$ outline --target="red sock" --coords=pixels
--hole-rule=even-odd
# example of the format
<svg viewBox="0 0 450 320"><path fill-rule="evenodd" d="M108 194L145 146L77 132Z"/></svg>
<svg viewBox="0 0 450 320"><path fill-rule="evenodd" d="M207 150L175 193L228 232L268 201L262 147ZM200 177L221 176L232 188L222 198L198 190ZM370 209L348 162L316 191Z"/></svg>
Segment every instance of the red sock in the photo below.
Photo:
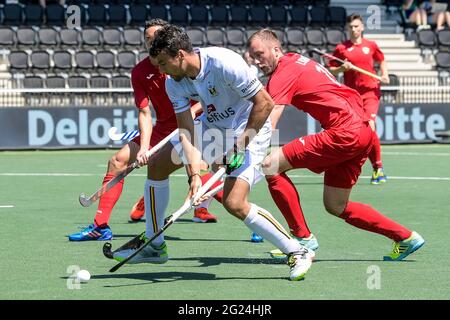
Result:
<svg viewBox="0 0 450 320"><path fill-rule="evenodd" d="M202 176L201 175L201 179L203 186L213 175L213 174L209 172ZM223 193L223 189L217 193L214 197L219 203L222 203ZM223 183L220 180L215 183L214 183L210 189L211 190Z"/></svg>
<svg viewBox="0 0 450 320"><path fill-rule="evenodd" d="M104 227L108 225L108 222L113 208L120 196L122 192L124 181L123 179L113 187L99 199L99 203L97 212L95 217L94 222L96 226ZM103 186L115 177L115 175L107 173L103 180Z"/></svg>
<svg viewBox="0 0 450 320"><path fill-rule="evenodd" d="M404 227L398 223L386 217L368 205L356 202L348 202L344 212L339 217L343 219L348 223L358 228L383 235L397 242L404 240L411 236L412 231Z"/></svg>
<svg viewBox="0 0 450 320"><path fill-rule="evenodd" d="M372 144L373 142L373 146L369 154L369 158L371 162L374 169L377 169L382 167L381 153L381 147L379 138L377 134L374 134Z"/></svg>
<svg viewBox="0 0 450 320"><path fill-rule="evenodd" d="M305 238L310 236L311 233L307 225L301 208L299 196L293 183L285 173L280 174L266 178L270 192L274 201L286 220L289 226L291 234L297 237Z"/></svg>

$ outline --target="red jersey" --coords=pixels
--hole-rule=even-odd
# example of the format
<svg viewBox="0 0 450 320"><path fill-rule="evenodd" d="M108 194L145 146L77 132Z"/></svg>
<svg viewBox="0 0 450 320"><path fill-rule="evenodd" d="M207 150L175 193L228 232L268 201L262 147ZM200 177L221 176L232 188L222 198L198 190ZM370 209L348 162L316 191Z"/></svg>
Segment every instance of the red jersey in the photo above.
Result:
<svg viewBox="0 0 450 320"><path fill-rule="evenodd" d="M361 44L354 44L349 40L337 45L333 55L343 60L347 59L352 64L370 72L376 74L374 67L374 61L379 62L384 61L384 55L376 43L363 38ZM376 79L361 73L353 70L349 70L344 73L344 83L348 86L356 90L361 94L375 89L378 96L380 93L380 82ZM335 67L340 66L340 63L332 60L329 65Z"/></svg>
<svg viewBox="0 0 450 320"><path fill-rule="evenodd" d="M140 109L147 107L150 99L156 115L156 121L155 128L157 127L165 133L169 133L177 128L177 121L172 104L166 93L165 87L166 75L160 72L158 68L151 64L149 58L145 58L134 67L131 73L131 80L135 99L136 107Z"/></svg>
<svg viewBox="0 0 450 320"><path fill-rule="evenodd" d="M364 116L361 97L356 91L346 86L339 83L334 77L325 67L306 57L296 53L288 53L280 59L278 65L268 81L267 90L277 105L292 105L301 110L309 114L318 121L324 129L337 128L356 129L362 126Z"/></svg>

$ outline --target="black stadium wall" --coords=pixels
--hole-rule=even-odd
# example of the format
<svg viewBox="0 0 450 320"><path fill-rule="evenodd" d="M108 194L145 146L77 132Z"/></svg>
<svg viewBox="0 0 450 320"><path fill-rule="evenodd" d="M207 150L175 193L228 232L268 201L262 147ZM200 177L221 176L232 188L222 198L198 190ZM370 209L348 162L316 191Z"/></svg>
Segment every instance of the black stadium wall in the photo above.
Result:
<svg viewBox="0 0 450 320"><path fill-rule="evenodd" d="M114 142L109 139L108 131L112 126L117 127L119 132L137 129L137 109L132 107L128 108L95 107L89 108L79 108L75 107L67 108L50 107L48 108L0 108L0 150L29 149L56 149L101 148L119 147L123 142ZM428 143L442 140L435 136L435 131L445 131L450 129L450 104L387 104L380 106L379 116L377 120L377 131L383 143ZM279 137L280 144L284 144L298 137L321 131L320 125L304 113L292 107L286 107L278 126L279 132L274 134L274 138Z"/></svg>

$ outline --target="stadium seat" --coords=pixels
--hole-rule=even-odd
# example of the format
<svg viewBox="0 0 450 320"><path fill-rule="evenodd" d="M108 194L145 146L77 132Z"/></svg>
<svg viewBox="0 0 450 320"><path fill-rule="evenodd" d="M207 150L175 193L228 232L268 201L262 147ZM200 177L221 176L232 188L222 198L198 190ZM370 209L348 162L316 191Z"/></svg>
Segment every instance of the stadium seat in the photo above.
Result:
<svg viewBox="0 0 450 320"><path fill-rule="evenodd" d="M295 26L306 27L308 22L308 13L307 9L303 6L293 6L289 12L290 18L290 26Z"/></svg>
<svg viewBox="0 0 450 320"><path fill-rule="evenodd" d="M94 54L90 51L89 51L83 50L85 51L80 51L76 52L74 57L75 59L75 67L78 69L83 69L92 71L95 67L95 59Z"/></svg>
<svg viewBox="0 0 450 320"><path fill-rule="evenodd" d="M386 89L382 89L382 96L383 102L388 103L395 103L396 101L396 97L399 90L397 89L388 90ZM399 86L400 82L397 75L393 74L389 74L389 78L390 82L389 84L381 84L381 87L392 86Z"/></svg>
<svg viewBox="0 0 450 320"><path fill-rule="evenodd" d="M191 16L190 25L193 26L201 26L206 27L209 23L209 11L207 5L193 5L191 6L190 7L190 18Z"/></svg>
<svg viewBox="0 0 450 320"><path fill-rule="evenodd" d="M10 48L16 45L16 41L15 32L11 27L5 27L0 27L0 46L8 47Z"/></svg>
<svg viewBox="0 0 450 320"><path fill-rule="evenodd" d="M53 62L53 68L56 70L61 70L68 71L72 69L73 68L72 59L72 55L69 51L65 50L61 50L53 52L52 58Z"/></svg>
<svg viewBox="0 0 450 320"><path fill-rule="evenodd" d="M142 61L144 59L148 58L149 54L147 51L140 51L138 54L138 62Z"/></svg>
<svg viewBox="0 0 450 320"><path fill-rule="evenodd" d="M327 49L331 51L334 50L337 45L345 41L346 40L346 36L345 32L338 28L327 28L325 31L326 42L327 44Z"/></svg>
<svg viewBox="0 0 450 320"><path fill-rule="evenodd" d="M133 4L135 5L130 6L129 10L130 16L130 25L135 26L144 26L145 22L148 18L148 10L146 6L138 4Z"/></svg>
<svg viewBox="0 0 450 320"><path fill-rule="evenodd" d="M132 69L136 64L136 58L137 60L136 54L132 51L122 51L118 53L117 58L118 67L123 70L127 70L128 71Z"/></svg>
<svg viewBox="0 0 450 320"><path fill-rule="evenodd" d="M53 4L46 5L45 10L46 24L50 26L63 26L65 23L65 10L63 6L59 4Z"/></svg>
<svg viewBox="0 0 450 320"><path fill-rule="evenodd" d="M38 38L38 42L41 47L45 47L50 46L54 47L58 45L58 32L53 28L47 27L43 27L38 30L37 34Z"/></svg>
<svg viewBox="0 0 450 320"><path fill-rule="evenodd" d="M259 27L255 27L249 26L251 27L247 27L244 29L246 34L246 38L247 40L255 33L261 29Z"/></svg>
<svg viewBox="0 0 450 320"><path fill-rule="evenodd" d="M229 14L228 10L226 6L214 5L216 6L211 7L210 10L210 14L211 18L210 23L211 26L227 26L229 22Z"/></svg>
<svg viewBox="0 0 450 320"><path fill-rule="evenodd" d="M286 32L287 50L291 52L298 52L300 53L306 46L306 38L303 29L302 29L298 27L289 27L284 31Z"/></svg>
<svg viewBox="0 0 450 320"><path fill-rule="evenodd" d="M109 20L108 23L109 25L122 26L126 25L127 19L127 13L125 7L122 5L111 5L110 3L108 11Z"/></svg>
<svg viewBox="0 0 450 320"><path fill-rule="evenodd" d="M430 30L422 30L416 33L417 37L418 44L421 49L426 48L435 48L437 45L437 39L435 34L434 31Z"/></svg>
<svg viewBox="0 0 450 320"><path fill-rule="evenodd" d="M310 17L309 26L316 27L323 27L327 25L327 8L325 7L319 6L315 6L310 9Z"/></svg>
<svg viewBox="0 0 450 320"><path fill-rule="evenodd" d="M62 47L78 47L80 43L80 37L78 29L64 28L60 30L59 35L60 39L60 43Z"/></svg>
<svg viewBox="0 0 450 320"><path fill-rule="evenodd" d="M320 48L318 49L325 47L326 43L326 41L324 33L319 29L315 28L311 28L306 30L306 37L308 48L308 49L313 48Z"/></svg>
<svg viewBox="0 0 450 320"><path fill-rule="evenodd" d="M435 56L436 66L438 70L443 70L450 71L450 52L445 52L439 51Z"/></svg>
<svg viewBox="0 0 450 320"><path fill-rule="evenodd" d="M240 49L245 47L247 39L245 30L241 27L228 27L226 30L227 43L227 47L232 50L237 51L241 50Z"/></svg>
<svg viewBox="0 0 450 320"><path fill-rule="evenodd" d="M34 28L30 26L31 27L22 26L24 27L19 27L16 31L17 45L20 47L24 47L28 49L31 47L36 46L37 42L36 32Z"/></svg>
<svg viewBox="0 0 450 320"><path fill-rule="evenodd" d="M65 88L66 86L66 79L62 76L58 76L54 75L56 76L47 76L45 80L45 86L48 88Z"/></svg>
<svg viewBox="0 0 450 320"><path fill-rule="evenodd" d="M90 86L92 88L109 88L110 86L110 82L108 78L108 77L100 75L94 75L96 76L91 76L89 80Z"/></svg>
<svg viewBox="0 0 450 320"><path fill-rule="evenodd" d="M187 33L194 47L201 47L206 46L207 40L204 28L198 27L190 27L186 29L186 33Z"/></svg>
<svg viewBox="0 0 450 320"><path fill-rule="evenodd" d="M90 4L87 10L88 20L87 24L91 26L103 26L107 24L108 23L107 18L107 13L106 9L104 5Z"/></svg>
<svg viewBox="0 0 450 320"><path fill-rule="evenodd" d="M245 26L249 24L249 18L247 10L248 9L243 6L239 5L234 5L230 7L230 25L235 26Z"/></svg>
<svg viewBox="0 0 450 320"><path fill-rule="evenodd" d="M69 75L67 82L69 87L72 88L88 88L88 81L87 77L80 75L71 75L70 77Z"/></svg>
<svg viewBox="0 0 450 320"><path fill-rule="evenodd" d="M331 6L329 7L328 8L328 26L337 27L341 27L341 28L345 27L347 14L346 10L344 7L336 6Z"/></svg>
<svg viewBox="0 0 450 320"><path fill-rule="evenodd" d="M31 69L49 70L51 66L50 63L50 56L49 52L41 50L37 51L33 51L30 56L30 65Z"/></svg>
<svg viewBox="0 0 450 320"><path fill-rule="evenodd" d="M126 75L117 75L112 77L111 82L112 88L127 88L131 87L130 77Z"/></svg>
<svg viewBox="0 0 450 320"><path fill-rule="evenodd" d="M43 24L44 16L44 12L43 8L39 5L35 4L29 4L24 7L24 24L26 25L35 26L39 26Z"/></svg>
<svg viewBox="0 0 450 320"><path fill-rule="evenodd" d="M135 48L137 47L141 47L143 44L143 32L144 31L139 28L127 28L123 30L123 34L124 44L126 46L131 46Z"/></svg>
<svg viewBox="0 0 450 320"><path fill-rule="evenodd" d="M98 28L92 27L87 27L82 29L81 34L82 46L86 47L87 46L93 46L97 47L102 45L102 39L101 32Z"/></svg>
<svg viewBox="0 0 450 320"><path fill-rule="evenodd" d="M15 70L20 70L24 71L28 69L29 67L29 56L26 51L11 51L8 56L10 66L10 70L11 68L13 72Z"/></svg>
<svg viewBox="0 0 450 320"><path fill-rule="evenodd" d="M249 9L249 13L250 17L249 22L248 24L254 26L264 27L268 26L269 22L269 18L268 13L265 6L263 5L251 5Z"/></svg>
<svg viewBox="0 0 450 320"><path fill-rule="evenodd" d="M116 48L121 46L123 41L122 40L122 32L119 28L115 27L109 27L104 29L102 33L103 37L103 44L104 46L108 46L115 47Z"/></svg>
<svg viewBox="0 0 450 320"><path fill-rule="evenodd" d="M309 0L291 0L291 2L292 6L299 7L305 7L309 4Z"/></svg>
<svg viewBox="0 0 450 320"><path fill-rule="evenodd" d="M23 7L18 4L5 4L2 11L3 19L2 25L18 26L21 25L23 20L23 13L22 8Z"/></svg>
<svg viewBox="0 0 450 320"><path fill-rule="evenodd" d="M32 75L28 75L30 76L26 76L23 81L24 87L24 88L29 89L39 89L44 88L44 79L40 76Z"/></svg>
<svg viewBox="0 0 450 320"><path fill-rule="evenodd" d="M115 58L115 56L113 52L108 50L104 50L102 51L97 51L96 57L97 67L97 68L107 70L109 71L113 71L116 67Z"/></svg>
<svg viewBox="0 0 450 320"><path fill-rule="evenodd" d="M274 5L276 6L271 6L269 9L269 14L270 26L275 27L283 27L287 26L288 22L288 14L286 9L285 6L279 5Z"/></svg>
<svg viewBox="0 0 450 320"><path fill-rule="evenodd" d="M438 30L437 35L438 45L440 50L450 51L450 29L444 29L439 31Z"/></svg>
<svg viewBox="0 0 450 320"><path fill-rule="evenodd" d="M222 46L222 47L226 46L226 35L225 31L223 27L211 27L206 29L206 33L207 43L208 46Z"/></svg>
<svg viewBox="0 0 450 320"><path fill-rule="evenodd" d="M148 17L152 19L155 18L160 18L166 21L169 21L169 14L167 10L165 5L152 5L150 8L150 17Z"/></svg>
<svg viewBox="0 0 450 320"><path fill-rule="evenodd" d="M185 5L179 4L181 5L175 5L171 6L170 12L171 14L171 20L170 18L171 23L181 26L186 27L189 23L189 13L188 9Z"/></svg>
<svg viewBox="0 0 450 320"><path fill-rule="evenodd" d="M281 43L283 49L285 47L287 43L286 42L286 37L285 30L280 28L272 28L271 30L276 34L278 38Z"/></svg>

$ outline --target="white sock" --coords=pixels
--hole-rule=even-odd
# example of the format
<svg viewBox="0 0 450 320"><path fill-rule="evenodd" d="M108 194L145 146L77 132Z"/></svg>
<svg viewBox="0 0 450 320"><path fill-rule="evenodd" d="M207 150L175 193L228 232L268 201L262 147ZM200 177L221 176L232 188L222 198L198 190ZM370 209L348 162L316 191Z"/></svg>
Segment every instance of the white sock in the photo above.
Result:
<svg viewBox="0 0 450 320"><path fill-rule="evenodd" d="M147 179L145 184L144 191L145 206L146 226L146 237L151 238L164 224L165 212L167 208L169 201L169 179L158 181ZM153 241L153 244L157 246L162 244L164 241L164 235L162 234Z"/></svg>
<svg viewBox="0 0 450 320"><path fill-rule="evenodd" d="M213 197L209 197L209 198L201 203L197 206L195 207L196 209L199 208L204 208L208 209L211 202L214 198Z"/></svg>
<svg viewBox="0 0 450 320"><path fill-rule="evenodd" d="M264 209L259 207L255 204L251 204L251 209L244 221L245 224L254 232L266 239L284 253L286 254L299 251L301 247L298 241L294 240L282 226L275 219L269 212Z"/></svg>

